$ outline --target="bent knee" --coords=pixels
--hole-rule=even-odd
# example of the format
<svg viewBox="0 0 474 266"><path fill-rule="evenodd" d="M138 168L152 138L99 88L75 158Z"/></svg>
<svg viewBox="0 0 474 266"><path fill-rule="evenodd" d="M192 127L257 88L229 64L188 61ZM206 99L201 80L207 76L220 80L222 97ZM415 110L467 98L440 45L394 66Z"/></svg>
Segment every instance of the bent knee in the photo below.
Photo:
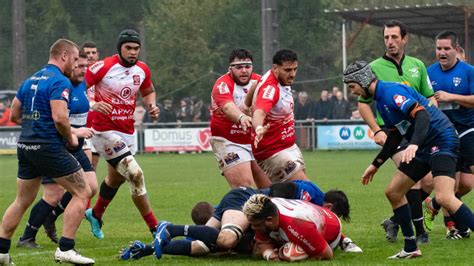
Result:
<svg viewBox="0 0 474 266"><path fill-rule="evenodd" d="M223 233L222 230L219 234L216 242L217 246L221 248L226 250L234 248L237 244L238 239L236 234L229 231L224 231Z"/></svg>
<svg viewBox="0 0 474 266"><path fill-rule="evenodd" d="M392 189L389 187L385 189L385 194L387 198L388 199L392 202L400 200L404 195L402 193Z"/></svg>

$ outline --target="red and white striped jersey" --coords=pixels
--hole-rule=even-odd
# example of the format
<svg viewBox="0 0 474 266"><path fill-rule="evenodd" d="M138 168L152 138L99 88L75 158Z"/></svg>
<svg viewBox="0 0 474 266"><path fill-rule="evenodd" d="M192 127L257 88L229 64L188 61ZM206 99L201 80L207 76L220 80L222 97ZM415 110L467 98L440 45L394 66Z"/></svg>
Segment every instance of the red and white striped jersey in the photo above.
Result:
<svg viewBox="0 0 474 266"><path fill-rule="evenodd" d="M253 151L254 155L257 160L264 160L270 157L274 154L280 151L288 148L294 145L295 141L294 120L294 102L291 87L281 85L270 69L261 79L255 91L252 105L254 110L260 109L264 111L267 115L264 121L264 125L270 125L267 131L259 143L257 148L253 147Z"/></svg>
<svg viewBox="0 0 474 266"><path fill-rule="evenodd" d="M136 104L136 97L139 90L143 90L148 88L152 85L149 68L145 63L138 61L133 67L126 67L121 64L118 54L97 62L89 67L85 75L85 79L88 86L95 85L95 101L108 103L112 105L113 109L109 115L105 115L96 111L91 127L98 131L105 131L112 130L122 132L128 134L133 134L134 130L134 122L133 115Z"/></svg>
<svg viewBox="0 0 474 266"><path fill-rule="evenodd" d="M223 113L221 108L228 102L234 102L239 109L243 111L245 110L245 103L244 105L245 98L252 85L254 85L260 79L260 75L253 73L250 78L250 81L247 85L243 86L236 84L230 73L226 73L217 79L213 87L211 98L211 122L210 126L212 135L223 137L232 142L242 144L250 144L250 129L246 132L243 131L239 123L235 123L232 121Z"/></svg>
<svg viewBox="0 0 474 266"><path fill-rule="evenodd" d="M336 214L327 209L302 200L292 200L280 198L272 198L271 201L277 206L279 214L279 228L278 232L274 231L267 235L263 235L259 232L256 233L256 241L265 241L272 240L281 245L287 242L291 242L303 248L308 255L312 257L321 253L326 247L330 243L336 240L339 236L342 229L340 221Z"/></svg>

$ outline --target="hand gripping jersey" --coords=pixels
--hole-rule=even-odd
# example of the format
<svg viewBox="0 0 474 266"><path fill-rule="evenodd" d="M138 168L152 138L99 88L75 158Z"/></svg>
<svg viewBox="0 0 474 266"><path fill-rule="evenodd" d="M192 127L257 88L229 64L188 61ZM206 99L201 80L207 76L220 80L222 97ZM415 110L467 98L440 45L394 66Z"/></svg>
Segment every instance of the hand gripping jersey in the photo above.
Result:
<svg viewBox="0 0 474 266"><path fill-rule="evenodd" d="M376 102L376 107L384 121L387 128L391 129L396 128L401 134L405 136L407 140L410 140L414 129L413 125L414 119L409 113L410 107L417 103L428 111L431 117L430 120L430 127L422 146L431 145L433 141L449 131L444 129L446 129L453 126L447 117L436 107L428 100L411 88L405 85L397 83L378 81L377 84L374 98Z"/></svg>
<svg viewBox="0 0 474 266"><path fill-rule="evenodd" d="M68 102L71 88L71 84L69 80L56 65L48 64L28 79L24 81L17 92L16 97L22 104L22 119L21 132L19 142L26 143L63 143L63 138L58 132L53 121L50 103L51 100L63 100Z"/></svg>
<svg viewBox="0 0 474 266"><path fill-rule="evenodd" d="M110 104L114 107L110 115L106 115L96 112L91 126L96 130L101 132L111 130L122 132L128 134L133 134L134 130L134 122L133 115L136 104L136 96L139 90L149 88L152 84L149 67L144 63L139 61L133 66L129 68L121 65L118 54L97 62L88 68L85 77L88 86L95 85L95 102L105 102Z"/></svg>
<svg viewBox="0 0 474 266"><path fill-rule="evenodd" d="M253 100L253 106L254 110L260 109L266 112L267 115L264 121L264 125L269 124L269 128L256 148L252 145L254 155L257 160L264 160L270 157L274 154L280 151L288 148L294 145L295 141L294 118L294 103L292 95L292 91L290 86L283 86L279 84L277 79L271 70L262 77L256 89Z"/></svg>
<svg viewBox="0 0 474 266"><path fill-rule="evenodd" d="M332 243L340 237L342 227L339 219L336 214L327 209L302 200L292 200L280 198L272 198L271 201L277 206L279 214L279 228L278 232L271 232L269 235L265 236L258 232L256 234L257 241L263 241L271 239L280 244L291 242L303 248L306 253L311 257L318 255L325 249L326 245Z"/></svg>
<svg viewBox="0 0 474 266"><path fill-rule="evenodd" d="M443 91L454 94L463 95L474 95L474 67L462 61L458 60L454 67L443 72L439 63L436 63L428 67L428 73L433 87L435 91ZM467 130L474 129L474 109L461 106L454 102L440 102L439 107L448 117L454 125L459 134L466 132Z"/></svg>
<svg viewBox="0 0 474 266"><path fill-rule="evenodd" d="M218 78L213 87L211 97L211 122L210 126L212 135L222 137L232 142L242 144L250 144L250 131L244 132L239 123L235 123L228 118L222 111L221 109L227 102L234 102L238 108L242 111L246 109L244 102L246 96L251 87L260 79L260 75L252 73L249 83L247 85L243 86L236 84L230 73L228 73Z"/></svg>

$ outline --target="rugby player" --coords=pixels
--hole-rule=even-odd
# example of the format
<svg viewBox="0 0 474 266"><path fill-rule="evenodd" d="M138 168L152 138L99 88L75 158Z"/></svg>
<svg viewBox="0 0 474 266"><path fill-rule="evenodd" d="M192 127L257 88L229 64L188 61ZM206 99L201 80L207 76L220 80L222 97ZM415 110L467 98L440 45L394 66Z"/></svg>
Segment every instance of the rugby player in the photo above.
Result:
<svg viewBox="0 0 474 266"><path fill-rule="evenodd" d="M117 48L118 54L97 62L88 68L85 77L87 87L95 86L95 103L92 109L96 112L91 125L95 132L92 141L94 146L100 154L108 163L108 173L101 185L98 198L94 206L86 211L86 219L90 222L93 235L99 239L103 239L104 235L101 229L102 225L102 217L107 207L113 199L121 185L126 181L128 182L132 199L151 232L155 232L158 222L151 208L145 185L144 174L134 157L136 149L134 142L134 126L133 115L136 104L136 96L140 90L144 103L152 119L157 119L159 115L159 109L156 105L156 99L155 90L151 80L150 70L146 64L138 60L140 54L141 42L139 33L133 30L124 30L118 35Z"/></svg>
<svg viewBox="0 0 474 266"><path fill-rule="evenodd" d="M396 218L400 225L405 241L403 249L396 254L388 258L392 259L404 259L418 257L422 255L418 248L411 223L411 212L405 196L406 192L418 181L431 171L433 176L434 187L439 203L449 211L454 217L455 222L472 229L474 225L474 217L470 209L454 196L456 160L458 156L459 142L458 136L454 127L447 117L427 99L408 86L397 83L378 81L370 67L365 61L357 61L348 66L344 71L343 80L354 95L362 96L366 98L371 97L376 101L376 106L386 126L390 133L381 151L364 172L362 176L362 182L365 186L371 182L378 169L388 158L399 145L404 137L408 141L408 145L401 152L401 163L386 190L386 195L391 204Z"/></svg>

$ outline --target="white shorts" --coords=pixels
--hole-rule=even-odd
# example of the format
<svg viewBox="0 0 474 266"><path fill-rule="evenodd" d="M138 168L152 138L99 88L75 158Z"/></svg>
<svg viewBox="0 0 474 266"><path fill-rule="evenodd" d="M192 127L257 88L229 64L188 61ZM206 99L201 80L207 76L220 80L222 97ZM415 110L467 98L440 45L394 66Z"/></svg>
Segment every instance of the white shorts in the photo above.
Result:
<svg viewBox="0 0 474 266"><path fill-rule="evenodd" d="M305 165L303 157L301 152L295 143L294 145L289 148L280 151L276 153L270 157L262 161L258 161L258 163L261 168L269 178L272 183L284 182L290 178L296 173L301 170L305 170Z"/></svg>
<svg viewBox="0 0 474 266"><path fill-rule="evenodd" d="M85 139L84 141L83 150L91 150L92 153L97 153L97 151L92 143L92 139Z"/></svg>
<svg viewBox="0 0 474 266"><path fill-rule="evenodd" d="M222 137L212 136L210 142L215 158L218 162L221 173L230 168L241 163L250 161L255 160L252 151L250 144L240 144L232 142Z"/></svg>
<svg viewBox="0 0 474 266"><path fill-rule="evenodd" d="M115 131L110 131L98 132L96 130L91 140L93 145L96 149L99 154L106 160L110 160L118 157L130 151L133 156L136 151L133 134L126 134L121 132Z"/></svg>

